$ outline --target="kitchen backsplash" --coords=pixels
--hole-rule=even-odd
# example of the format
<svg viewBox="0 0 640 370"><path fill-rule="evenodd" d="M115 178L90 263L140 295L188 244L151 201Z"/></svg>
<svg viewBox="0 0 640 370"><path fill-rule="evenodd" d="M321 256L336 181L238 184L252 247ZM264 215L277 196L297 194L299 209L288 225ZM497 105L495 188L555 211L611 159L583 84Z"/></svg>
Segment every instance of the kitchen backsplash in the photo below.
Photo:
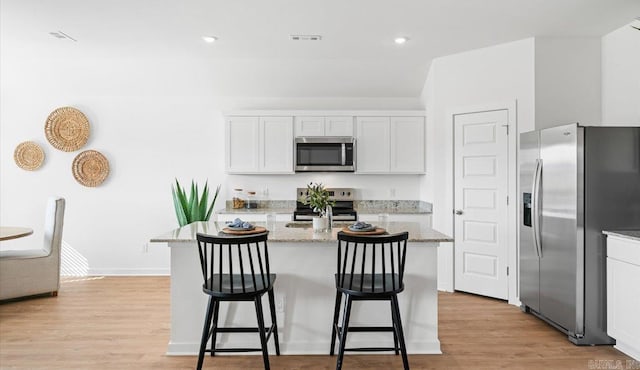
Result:
<svg viewBox="0 0 640 370"><path fill-rule="evenodd" d="M356 200L354 206L357 211L364 213L394 212L411 213L432 213L432 204L424 201L414 200ZM293 210L296 206L295 200L258 200L258 209L281 210ZM233 210L233 200L226 200L226 210Z"/></svg>

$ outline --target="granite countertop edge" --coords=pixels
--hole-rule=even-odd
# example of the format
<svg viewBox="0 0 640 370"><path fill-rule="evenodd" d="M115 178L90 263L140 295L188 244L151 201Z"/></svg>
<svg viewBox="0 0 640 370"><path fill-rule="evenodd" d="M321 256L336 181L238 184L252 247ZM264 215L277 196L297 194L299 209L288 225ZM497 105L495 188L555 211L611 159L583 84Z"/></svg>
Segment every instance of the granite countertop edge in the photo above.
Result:
<svg viewBox="0 0 640 370"><path fill-rule="evenodd" d="M298 243L333 243L337 241L336 233L342 229L338 227L333 228L332 232L318 233L313 232L310 228L285 228L286 222L277 222L269 237L269 242ZM196 222L150 239L150 243L171 243L194 242L196 233L202 232L214 235L219 235L220 231L224 228L224 223L219 223ZM391 222L387 229L392 233L403 231L409 231L409 242L418 243L429 243L452 242L452 238L433 229L422 227L416 222ZM267 226L263 223L254 223L258 226Z"/></svg>
<svg viewBox="0 0 640 370"><path fill-rule="evenodd" d="M638 230L604 230L603 233L610 236L620 237L621 238L628 239L640 242L640 229Z"/></svg>

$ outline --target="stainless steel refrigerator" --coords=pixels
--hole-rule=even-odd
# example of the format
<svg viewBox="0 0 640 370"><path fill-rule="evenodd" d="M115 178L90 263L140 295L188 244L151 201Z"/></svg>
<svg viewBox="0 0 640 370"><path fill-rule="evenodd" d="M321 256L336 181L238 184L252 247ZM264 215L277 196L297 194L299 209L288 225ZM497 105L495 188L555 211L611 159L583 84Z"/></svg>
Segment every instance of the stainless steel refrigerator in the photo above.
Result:
<svg viewBox="0 0 640 370"><path fill-rule="evenodd" d="M520 134L520 199L522 213L520 223L520 298L523 311L532 313L567 334L570 341L578 345L611 344L616 342L606 334L606 255L603 230L640 228L640 127L580 127L578 123Z"/></svg>

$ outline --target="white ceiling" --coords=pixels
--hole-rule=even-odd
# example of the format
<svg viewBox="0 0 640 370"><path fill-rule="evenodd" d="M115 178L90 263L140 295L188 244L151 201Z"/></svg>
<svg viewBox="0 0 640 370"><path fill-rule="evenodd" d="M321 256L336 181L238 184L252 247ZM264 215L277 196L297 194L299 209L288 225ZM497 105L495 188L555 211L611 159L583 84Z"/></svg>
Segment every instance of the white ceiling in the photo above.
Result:
<svg viewBox="0 0 640 370"><path fill-rule="evenodd" d="M414 97L420 96L432 58L535 36L601 36L630 22L640 14L640 0L315 0L101 0L0 0L1 58L66 58L79 60L114 59L171 61L206 70L196 71L211 81L213 94L222 96L309 97ZM318 42L294 42L289 40L289 34L319 34L324 38ZM52 31L63 31L79 41L58 40L48 34ZM393 38L399 35L409 36L410 41L402 46L394 45ZM220 39L214 44L206 44L200 39L204 35L214 35Z"/></svg>

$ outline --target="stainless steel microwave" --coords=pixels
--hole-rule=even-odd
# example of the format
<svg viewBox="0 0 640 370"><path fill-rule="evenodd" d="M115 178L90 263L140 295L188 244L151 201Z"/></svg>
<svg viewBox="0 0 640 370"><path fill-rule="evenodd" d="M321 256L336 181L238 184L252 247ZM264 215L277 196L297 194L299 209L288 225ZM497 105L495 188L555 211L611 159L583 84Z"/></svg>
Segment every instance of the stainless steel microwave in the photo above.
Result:
<svg viewBox="0 0 640 370"><path fill-rule="evenodd" d="M355 172L355 139L352 137L296 137L295 141L294 160L296 172Z"/></svg>

